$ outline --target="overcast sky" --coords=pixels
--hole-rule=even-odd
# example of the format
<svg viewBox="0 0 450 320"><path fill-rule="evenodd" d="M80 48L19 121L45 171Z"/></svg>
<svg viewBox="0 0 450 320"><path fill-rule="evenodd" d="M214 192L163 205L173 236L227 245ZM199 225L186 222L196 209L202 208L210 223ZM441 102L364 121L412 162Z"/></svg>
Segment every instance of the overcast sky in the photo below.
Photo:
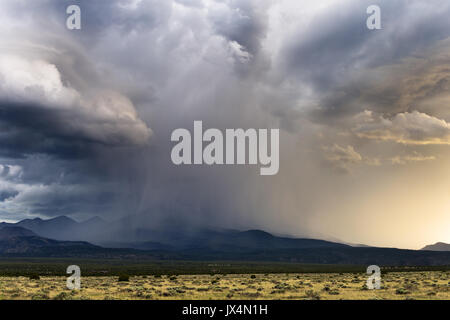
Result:
<svg viewBox="0 0 450 320"><path fill-rule="evenodd" d="M138 217L140 222L151 225L173 220L200 225L243 229L258 228L279 234L325 238L372 245L417 248L439 241L450 242L450 21L450 2L446 0L380 0L382 30L368 30L366 9L373 1L357 0L299 1L295 0L148 0L111 1L1 0L0 5L0 220L15 221L26 218L66 215L78 220L97 215L109 221L129 214ZM280 170L277 176L260 176L258 166L174 166L170 159L172 131L178 127L192 130L194 120L202 120L204 128L280 128ZM68 30L66 9L72 3L81 7L82 30Z"/></svg>

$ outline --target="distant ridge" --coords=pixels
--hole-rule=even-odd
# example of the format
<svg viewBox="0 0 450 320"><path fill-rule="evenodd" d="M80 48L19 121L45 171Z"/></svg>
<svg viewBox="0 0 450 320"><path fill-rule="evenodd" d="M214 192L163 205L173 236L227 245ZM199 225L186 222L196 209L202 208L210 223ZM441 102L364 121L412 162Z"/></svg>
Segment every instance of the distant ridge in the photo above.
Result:
<svg viewBox="0 0 450 320"><path fill-rule="evenodd" d="M262 230L250 230L246 231L215 229L195 228L186 224L165 224L152 228L145 224L134 221L130 218L107 222L100 218L95 218L82 222L78 222L63 216L45 220L37 218L24 220L14 224L0 222L0 256L31 257L81 257L97 259L102 258L173 260L206 261L244 261L287 262L321 264L331 264L397 266L435 266L450 265L450 251L412 250L405 250L393 248L363 247L356 247L346 244L318 239L296 238L276 236Z"/></svg>
<svg viewBox="0 0 450 320"><path fill-rule="evenodd" d="M39 236L52 239L61 240L84 240L82 234L87 229L92 225L96 225L97 226L102 223L101 218L95 217L84 222L80 223L66 216L58 216L58 217L47 219L35 218L22 220L16 223L0 223L0 228L6 226L15 226L25 228L34 232Z"/></svg>
<svg viewBox="0 0 450 320"><path fill-rule="evenodd" d="M421 249L421 250L436 251L450 251L450 244L445 243L441 242L438 242L432 245L428 245Z"/></svg>
<svg viewBox="0 0 450 320"><path fill-rule="evenodd" d="M94 252L101 248L86 242L78 241L59 241L38 236L33 232L25 228L14 226L4 226L0 228L0 254L7 255L14 255L37 256L41 255L45 256L60 255L75 255L78 253Z"/></svg>

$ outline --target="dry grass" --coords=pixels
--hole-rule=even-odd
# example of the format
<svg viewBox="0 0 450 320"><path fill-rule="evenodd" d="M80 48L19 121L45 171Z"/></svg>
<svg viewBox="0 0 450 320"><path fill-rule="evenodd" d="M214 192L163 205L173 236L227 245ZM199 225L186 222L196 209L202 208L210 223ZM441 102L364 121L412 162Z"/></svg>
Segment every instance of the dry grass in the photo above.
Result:
<svg viewBox="0 0 450 320"><path fill-rule="evenodd" d="M302 274L232 275L188 275L155 277L151 276L142 276L130 277L129 281L119 282L117 277L81 277L81 290L73 291L66 289L66 277L42 277L38 280L31 280L25 277L0 277L0 299L150 299L154 300L163 299L296 299L434 299L450 300L450 272L396 272L382 275L382 288L378 290L367 290L365 283L367 278L366 274Z"/></svg>

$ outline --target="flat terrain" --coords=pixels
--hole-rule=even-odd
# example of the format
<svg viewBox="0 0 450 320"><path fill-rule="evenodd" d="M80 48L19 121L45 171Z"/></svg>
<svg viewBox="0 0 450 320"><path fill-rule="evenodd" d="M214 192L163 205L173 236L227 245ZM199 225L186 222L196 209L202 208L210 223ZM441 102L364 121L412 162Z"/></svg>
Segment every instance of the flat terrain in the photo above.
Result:
<svg viewBox="0 0 450 320"><path fill-rule="evenodd" d="M382 275L382 288L378 290L368 290L365 286L367 276L363 273L312 273L290 274L258 274L196 275L131 276L128 281L118 281L118 276L93 276L81 278L81 289L72 291L66 288L66 277L58 276L44 276L37 280L31 280L27 277L0 277L0 299L154 299L272 299L429 299L450 300L450 271L428 271L412 272L390 272Z"/></svg>

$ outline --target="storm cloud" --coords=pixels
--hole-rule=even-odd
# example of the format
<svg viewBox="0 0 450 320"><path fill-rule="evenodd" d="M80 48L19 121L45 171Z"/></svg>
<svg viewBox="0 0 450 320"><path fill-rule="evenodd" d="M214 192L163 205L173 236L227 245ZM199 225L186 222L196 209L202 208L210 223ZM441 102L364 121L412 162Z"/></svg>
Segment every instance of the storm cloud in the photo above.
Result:
<svg viewBox="0 0 450 320"><path fill-rule="evenodd" d="M402 188L384 190L379 183L394 178L410 186L410 177L432 171L448 159L449 130L450 29L448 1L378 1L382 14L382 30L368 30L366 25L368 1L359 0L307 2L288 0L211 0L29 1L5 0L0 6L0 219L11 221L29 217L67 215L82 220L97 214L108 220L132 215L143 224L154 225L172 219L193 224L238 228L260 228L283 234L345 238L349 241L380 243L377 237L365 229L364 217L374 216L370 204L384 198L392 205L383 214L396 211ZM174 166L170 160L171 132L179 127L191 130L194 120L202 120L206 128L280 128L280 171L276 177L261 177L252 166ZM66 6L76 4L81 7L82 30L67 30L66 25ZM408 168L414 171L406 178L402 172ZM394 231L384 238L395 242ZM397 245L412 246L416 244L398 241Z"/></svg>

